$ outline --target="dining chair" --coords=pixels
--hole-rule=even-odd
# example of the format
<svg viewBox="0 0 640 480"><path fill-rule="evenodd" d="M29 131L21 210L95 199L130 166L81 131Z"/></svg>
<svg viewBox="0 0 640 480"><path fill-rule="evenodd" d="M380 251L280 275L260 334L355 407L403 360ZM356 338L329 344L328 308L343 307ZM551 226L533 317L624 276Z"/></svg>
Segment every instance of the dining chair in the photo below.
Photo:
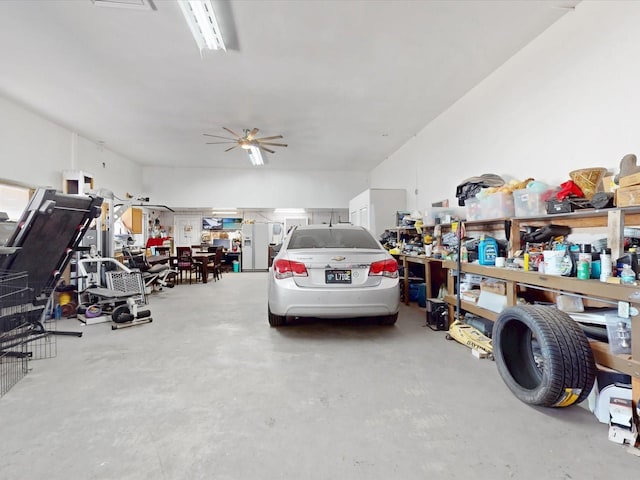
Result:
<svg viewBox="0 0 640 480"><path fill-rule="evenodd" d="M191 247L176 247L177 255L177 269L179 273L180 282L182 283L183 277L183 273L189 272L189 283L191 284L195 273L195 278L196 282L200 280L202 269L202 264L194 259L192 255Z"/></svg>
<svg viewBox="0 0 640 480"><path fill-rule="evenodd" d="M223 248L219 246L208 247L208 252L216 255L210 258L207 265L208 271L212 272L214 281L221 279L222 270Z"/></svg>

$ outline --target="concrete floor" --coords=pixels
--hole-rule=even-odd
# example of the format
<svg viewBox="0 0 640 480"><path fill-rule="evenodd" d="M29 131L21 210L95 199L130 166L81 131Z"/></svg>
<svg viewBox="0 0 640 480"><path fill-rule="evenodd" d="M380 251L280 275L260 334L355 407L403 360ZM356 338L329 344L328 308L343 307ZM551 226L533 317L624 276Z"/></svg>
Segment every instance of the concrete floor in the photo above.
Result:
<svg viewBox="0 0 640 480"><path fill-rule="evenodd" d="M368 322L309 321L279 329L269 328L266 316L266 273L227 274L216 283L180 286L151 296L153 323L112 332L109 324L83 326L75 320L61 320L57 329L83 330L83 338L56 337L58 357L30 362L32 371L0 399L0 479L261 479L549 479L632 478L640 460L607 439L607 429L584 408L540 409L521 404L504 386L492 361L474 359L468 349L425 327L422 309L404 306L396 327L381 327Z"/></svg>

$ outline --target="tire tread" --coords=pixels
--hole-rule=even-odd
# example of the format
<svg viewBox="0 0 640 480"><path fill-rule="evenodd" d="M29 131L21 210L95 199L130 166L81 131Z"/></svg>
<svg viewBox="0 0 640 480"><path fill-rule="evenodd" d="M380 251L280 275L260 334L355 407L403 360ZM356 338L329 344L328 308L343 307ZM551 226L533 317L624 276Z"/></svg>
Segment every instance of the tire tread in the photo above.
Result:
<svg viewBox="0 0 640 480"><path fill-rule="evenodd" d="M580 388L580 393L573 403L579 403L588 396L594 383L596 370L593 354L588 339L578 324L567 314L553 307L524 305L511 307L503 311L494 325L494 354L499 373L507 385L516 396L525 403L544 406L558 406L568 388ZM506 364L502 349L501 338L505 329L513 328L509 322L519 322L534 333L540 346L544 362L541 382L539 386L533 389L527 389L518 384Z"/></svg>

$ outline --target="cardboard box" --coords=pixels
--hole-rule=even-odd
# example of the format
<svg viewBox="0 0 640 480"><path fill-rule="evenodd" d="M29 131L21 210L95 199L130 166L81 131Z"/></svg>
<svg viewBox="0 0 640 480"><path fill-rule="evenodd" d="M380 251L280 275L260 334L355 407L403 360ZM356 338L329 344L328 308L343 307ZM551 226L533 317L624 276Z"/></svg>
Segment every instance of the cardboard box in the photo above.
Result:
<svg viewBox="0 0 640 480"><path fill-rule="evenodd" d="M485 279L480 282L480 290L493 293L499 295L506 295L506 286L505 282L497 280L491 279Z"/></svg>
<svg viewBox="0 0 640 480"><path fill-rule="evenodd" d="M640 172L638 172L633 174L622 177L619 178L619 186L622 187L626 187L636 185L640 185Z"/></svg>
<svg viewBox="0 0 640 480"><path fill-rule="evenodd" d="M640 205L640 185L633 186L621 187L616 190L616 207L636 206Z"/></svg>
<svg viewBox="0 0 640 480"><path fill-rule="evenodd" d="M473 348L471 351L472 351L473 358L474 357L478 359L484 359L489 357L489 354L486 352L485 351Z"/></svg>
<svg viewBox="0 0 640 480"><path fill-rule="evenodd" d="M610 400L609 412L610 410L609 433L609 440L621 444L628 444L634 447L637 436L637 429L634 421L632 401L630 400L613 397Z"/></svg>
<svg viewBox="0 0 640 480"><path fill-rule="evenodd" d="M507 306L507 299L506 295L501 295L491 292L485 290L481 292L477 303L478 306L494 312L499 313Z"/></svg>
<svg viewBox="0 0 640 480"><path fill-rule="evenodd" d="M461 300L473 303L477 303L480 294L480 290L477 290L473 289L475 290L470 290L463 292L461 292Z"/></svg>

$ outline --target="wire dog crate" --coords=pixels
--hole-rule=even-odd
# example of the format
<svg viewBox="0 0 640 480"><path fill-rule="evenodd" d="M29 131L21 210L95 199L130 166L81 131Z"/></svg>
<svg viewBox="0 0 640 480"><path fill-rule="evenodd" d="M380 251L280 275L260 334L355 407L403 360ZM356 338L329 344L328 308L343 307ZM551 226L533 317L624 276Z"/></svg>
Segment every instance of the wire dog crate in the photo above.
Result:
<svg viewBox="0 0 640 480"><path fill-rule="evenodd" d="M32 295L27 283L27 274L23 272L19 273L0 270L0 397L7 393L11 387L28 373L28 360L29 354L25 340L30 336L31 327L28 318L29 302Z"/></svg>
<svg viewBox="0 0 640 480"><path fill-rule="evenodd" d="M11 387L28 373L28 360L50 358L57 355L57 346L55 334L56 324L54 320L46 321L46 325L42 322L43 308L33 306L33 289L28 286L28 273L5 270L0 270L0 397L7 393Z"/></svg>

